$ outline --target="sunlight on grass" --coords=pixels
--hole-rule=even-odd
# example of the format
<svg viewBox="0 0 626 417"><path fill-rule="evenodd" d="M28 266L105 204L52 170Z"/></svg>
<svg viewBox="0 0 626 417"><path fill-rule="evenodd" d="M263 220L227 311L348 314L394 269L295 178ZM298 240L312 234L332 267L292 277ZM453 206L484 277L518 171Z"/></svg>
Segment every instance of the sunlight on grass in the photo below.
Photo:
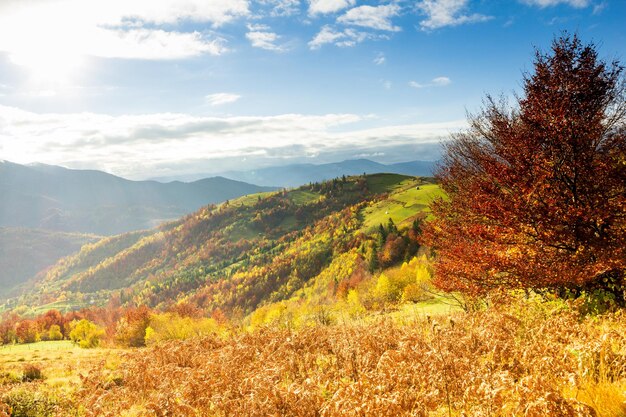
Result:
<svg viewBox="0 0 626 417"><path fill-rule="evenodd" d="M421 184L414 179L411 183L406 184L400 189L391 194L389 198L364 209L362 213L364 220L364 224L363 229L367 232L372 232L378 225L387 223L390 217L397 226L409 221L421 212L428 213L430 212L428 205L436 198L444 194L437 184Z"/></svg>
<svg viewBox="0 0 626 417"><path fill-rule="evenodd" d="M319 200L321 195L316 192L304 190L296 190L288 192L288 198L293 202L298 205L304 205L313 203Z"/></svg>

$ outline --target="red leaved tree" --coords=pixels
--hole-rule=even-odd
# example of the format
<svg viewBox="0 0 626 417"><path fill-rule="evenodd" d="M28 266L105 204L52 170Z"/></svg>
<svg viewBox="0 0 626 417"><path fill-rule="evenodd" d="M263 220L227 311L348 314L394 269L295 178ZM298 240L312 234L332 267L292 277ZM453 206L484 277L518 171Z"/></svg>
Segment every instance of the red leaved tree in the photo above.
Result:
<svg viewBox="0 0 626 417"><path fill-rule="evenodd" d="M550 53L537 52L533 73L524 77L524 92L514 105L487 97L483 111L479 115L469 117L469 129L453 136L445 146L444 157L437 176L448 198L436 201L432 207L436 218L425 228L425 240L436 252L436 283L444 289L480 293L496 288L527 288L564 287L579 288L609 281L623 288L626 263L626 110L623 68L616 62L609 64L599 59L593 44L583 45L578 37L565 35L553 41Z"/></svg>

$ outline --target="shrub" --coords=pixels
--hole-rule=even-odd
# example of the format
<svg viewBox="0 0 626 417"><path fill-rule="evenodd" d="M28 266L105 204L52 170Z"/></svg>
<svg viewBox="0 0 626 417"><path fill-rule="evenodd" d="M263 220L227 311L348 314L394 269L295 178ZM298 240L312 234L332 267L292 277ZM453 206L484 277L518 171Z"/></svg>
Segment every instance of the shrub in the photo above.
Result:
<svg viewBox="0 0 626 417"><path fill-rule="evenodd" d="M347 312L351 318L358 318L362 316L366 311L364 307L361 302L358 291L355 289L351 290L350 289L346 298Z"/></svg>
<svg viewBox="0 0 626 417"><path fill-rule="evenodd" d="M34 365L30 364L24 366L22 377L22 381L24 382L28 382L38 380L40 380L44 378L42 372L40 368Z"/></svg>
<svg viewBox="0 0 626 417"><path fill-rule="evenodd" d="M414 257L410 262L406 262L400 267L389 269L379 275L374 286L371 290L369 295L371 299L367 304L375 308L384 306L385 303L410 302L416 302L426 300L433 297L427 291L431 281L431 276L426 256Z"/></svg>
<svg viewBox="0 0 626 417"><path fill-rule="evenodd" d="M48 417L60 415L61 403L57 398L50 396L44 393L27 388L19 387L4 394L1 398L1 402L7 406L9 412L7 415L13 417Z"/></svg>
<svg viewBox="0 0 626 417"><path fill-rule="evenodd" d="M145 346L145 340L146 330L149 325L150 319L150 312L148 308L144 306L141 307L127 310L117 323L115 337L118 343L124 346L133 347L138 347Z"/></svg>
<svg viewBox="0 0 626 417"><path fill-rule="evenodd" d="M37 342L41 340L40 334L39 334L36 322L32 320L23 320L17 325L16 329L16 333L19 343L33 343Z"/></svg>

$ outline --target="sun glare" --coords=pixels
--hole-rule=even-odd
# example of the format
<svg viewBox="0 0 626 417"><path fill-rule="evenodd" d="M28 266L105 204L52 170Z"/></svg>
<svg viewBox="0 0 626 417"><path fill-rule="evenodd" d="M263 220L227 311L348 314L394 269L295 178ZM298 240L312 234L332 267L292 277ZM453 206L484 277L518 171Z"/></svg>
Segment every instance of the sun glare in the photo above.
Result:
<svg viewBox="0 0 626 417"><path fill-rule="evenodd" d="M13 63L27 69L29 75L34 81L55 84L67 84L71 82L74 76L76 76L82 65L83 61L82 57L78 54L74 54L66 52L42 50L27 50L11 54L10 58Z"/></svg>
<svg viewBox="0 0 626 417"><path fill-rule="evenodd" d="M3 39L9 45L6 49L11 62L27 70L27 77L34 83L49 85L60 85L72 83L73 79L78 75L84 61L80 45L81 39L76 24L63 8L42 7L37 14L30 13L26 10L22 10L4 19L0 22L4 28L0 29L0 33L11 33L10 39Z"/></svg>

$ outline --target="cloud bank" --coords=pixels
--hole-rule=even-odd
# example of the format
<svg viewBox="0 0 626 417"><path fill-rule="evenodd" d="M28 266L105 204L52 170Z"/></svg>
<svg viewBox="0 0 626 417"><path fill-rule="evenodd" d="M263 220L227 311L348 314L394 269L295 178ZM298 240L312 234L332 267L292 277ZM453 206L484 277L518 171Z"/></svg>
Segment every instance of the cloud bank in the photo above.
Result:
<svg viewBox="0 0 626 417"><path fill-rule="evenodd" d="M174 113L115 116L91 113L59 114L50 113L40 114L0 105L0 152L5 159L20 163L39 162L76 167L93 167L133 178L171 174L172 167L189 170L202 164L205 172L210 167L226 169L236 160L242 169L241 162L245 160L248 168L278 161L290 162L309 157L333 160L376 152L385 153L388 160L430 159L419 154L409 155L406 149L428 149L432 154L449 134L465 127L465 121L380 127L363 129L358 126L368 117L352 114L334 114L316 115L288 114L264 117L205 117Z"/></svg>

